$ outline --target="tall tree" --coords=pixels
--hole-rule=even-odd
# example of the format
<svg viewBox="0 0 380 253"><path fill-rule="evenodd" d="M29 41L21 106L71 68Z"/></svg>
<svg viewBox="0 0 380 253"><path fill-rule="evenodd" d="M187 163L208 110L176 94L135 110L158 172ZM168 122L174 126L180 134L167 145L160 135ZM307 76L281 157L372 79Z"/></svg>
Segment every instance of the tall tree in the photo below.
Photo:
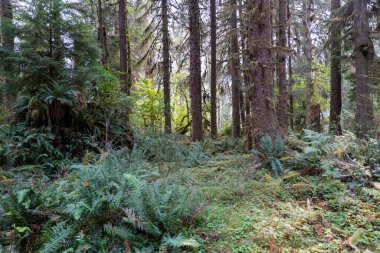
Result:
<svg viewBox="0 0 380 253"><path fill-rule="evenodd" d="M289 93L288 91L289 99L289 120L290 128L294 130L294 106L293 85L293 69L292 62L293 64L292 57L292 53L290 53L288 57L288 87ZM292 34L291 29L291 21L290 0L289 0L287 6L287 10L288 30L287 34L288 38L288 47L290 50L291 46L291 38Z"/></svg>
<svg viewBox="0 0 380 253"><path fill-rule="evenodd" d="M170 90L170 43L168 17L168 0L161 0L162 35L163 60L163 76L164 98L164 104L165 126L165 132L170 134L172 130L171 117L171 113Z"/></svg>
<svg viewBox="0 0 380 253"><path fill-rule="evenodd" d="M104 19L103 11L102 0L98 0L97 5L98 29L98 42L102 53L101 62L103 66L107 66L109 62L109 50L107 40L107 33L105 24Z"/></svg>
<svg viewBox="0 0 380 253"><path fill-rule="evenodd" d="M287 22L287 14L286 16L287 8L287 0L279 0L279 6L278 10L279 14L278 27L279 25L278 42L279 49L278 52L278 76L279 98L279 108L278 113L279 125L284 133L286 133L288 125L287 118L287 91L286 68L286 55L285 51L287 46L286 32Z"/></svg>
<svg viewBox="0 0 380 253"><path fill-rule="evenodd" d="M11 54L14 50L14 39L15 37L13 31L13 8L10 0L0 0L0 13L1 37L0 39L2 48L5 49L7 54ZM12 69L12 64L8 61L2 64L2 67L5 73L9 73ZM14 96L6 92L5 101L9 105L14 102ZM10 80L7 78L5 78L4 83L6 91L10 88Z"/></svg>
<svg viewBox="0 0 380 253"><path fill-rule="evenodd" d="M304 5L304 9L306 12L303 22L304 26L305 38L306 39L304 49L304 53L306 57L306 88L307 92L306 99L306 127L310 127L312 123L312 105L313 107L312 101L314 90L312 76L312 39L311 34L313 15L312 17L313 4L313 0L305 0Z"/></svg>
<svg viewBox="0 0 380 253"><path fill-rule="evenodd" d="M125 0L119 0L118 7L119 5L119 40L120 62L120 69L121 73L120 77L123 87L124 92L128 95L130 95L130 89L131 89L128 78L128 62L127 47L126 16L126 7Z"/></svg>
<svg viewBox="0 0 380 253"><path fill-rule="evenodd" d="M249 28L249 60L251 64L251 76L250 78L252 90L253 88L251 103L253 132L252 130L253 138L257 147L259 147L262 136L267 135L274 136L277 132L277 120L274 108L274 103L272 69L271 55L272 41L272 17L271 0L248 0L248 6L247 6L249 22L248 24Z"/></svg>
<svg viewBox="0 0 380 253"><path fill-rule="evenodd" d="M341 75L341 31L339 22L338 17L336 12L341 6L340 0L331 0L331 29L330 33L331 49L331 87L330 112L330 124L329 129L331 133L340 134L342 133L340 118L341 119L342 102L341 91L342 78Z"/></svg>
<svg viewBox="0 0 380 253"><path fill-rule="evenodd" d="M242 0L239 0L239 10L240 24L241 46L242 62L243 66L243 70L244 90L245 90L244 94L244 98L243 109L245 113L244 130L247 140L247 151L251 150L253 146L251 130L252 130L251 116L250 93L251 95L250 82L249 67L248 58L247 35L247 26L244 17L245 9Z"/></svg>
<svg viewBox="0 0 380 253"><path fill-rule="evenodd" d="M201 73L201 67L200 44L200 13L198 0L189 0L189 11L190 51L190 80L189 85L191 101L192 127L192 140L195 141L201 140L203 135L202 128L202 96Z"/></svg>
<svg viewBox="0 0 380 253"><path fill-rule="evenodd" d="M230 63L230 68L232 95L232 133L233 137L238 138L240 137L240 95L239 78L240 74L239 72L240 68L239 51L238 39L237 18L237 5L236 0L230 0L231 15L229 19L230 23Z"/></svg>
<svg viewBox="0 0 380 253"><path fill-rule="evenodd" d="M372 92L370 85L370 76L372 69L372 62L374 55L374 47L370 37L370 32L367 5L367 0L352 0L353 7L353 37L354 57L356 85L356 109L355 120L357 124L357 134L360 138L369 133L374 124L374 111L371 98Z"/></svg>
<svg viewBox="0 0 380 253"><path fill-rule="evenodd" d="M6 50L10 50L13 51L14 49L14 35L12 31L13 13L13 9L12 5L11 0L0 0L0 11L1 37L0 39L2 47L6 49Z"/></svg>
<svg viewBox="0 0 380 253"><path fill-rule="evenodd" d="M210 23L211 33L210 41L211 51L211 81L210 85L211 95L211 116L210 114L211 120L211 136L215 139L217 136L217 60L216 56L217 52L216 33L217 29L216 20L216 0L210 0L210 19L211 25Z"/></svg>

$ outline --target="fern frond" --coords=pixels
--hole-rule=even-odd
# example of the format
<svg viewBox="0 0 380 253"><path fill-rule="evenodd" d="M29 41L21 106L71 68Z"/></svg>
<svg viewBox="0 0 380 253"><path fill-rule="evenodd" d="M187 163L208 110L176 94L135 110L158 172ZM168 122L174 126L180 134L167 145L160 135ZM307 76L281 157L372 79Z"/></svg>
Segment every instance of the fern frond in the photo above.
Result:
<svg viewBox="0 0 380 253"><path fill-rule="evenodd" d="M51 236L38 252L39 253L54 253L58 252L62 249L63 245L67 239L71 236L73 232L71 226L67 227L64 222L58 224L51 229Z"/></svg>
<svg viewBox="0 0 380 253"><path fill-rule="evenodd" d="M163 242L170 247L174 248L189 247L193 248L197 248L201 245L194 239L185 239L182 234L180 234L174 237L168 236L168 235L164 237Z"/></svg>

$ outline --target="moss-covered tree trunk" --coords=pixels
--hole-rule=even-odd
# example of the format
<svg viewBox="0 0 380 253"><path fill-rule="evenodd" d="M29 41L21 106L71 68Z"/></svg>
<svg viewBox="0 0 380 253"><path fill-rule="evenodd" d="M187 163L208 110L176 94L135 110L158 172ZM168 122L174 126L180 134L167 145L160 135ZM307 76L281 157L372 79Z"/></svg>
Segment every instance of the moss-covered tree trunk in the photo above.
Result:
<svg viewBox="0 0 380 253"><path fill-rule="evenodd" d="M332 24L330 33L331 49L331 64L330 68L331 78L331 86L330 90L331 94L330 105L330 121L329 132L336 134L342 134L341 124L340 119L341 121L342 100L341 91L342 80L341 75L341 31L339 23L337 19L336 11L341 7L340 0L331 0L331 20Z"/></svg>
<svg viewBox="0 0 380 253"><path fill-rule="evenodd" d="M217 135L217 62L216 53L217 55L216 34L217 29L216 22L216 0L210 0L210 8L211 36L210 40L211 52L211 81L210 86L211 94L211 110L210 114L211 120L211 136L216 139Z"/></svg>
<svg viewBox="0 0 380 253"><path fill-rule="evenodd" d="M232 133L233 137L238 138L240 137L240 117L241 119L240 110L240 90L239 92L240 70L239 47L238 42L237 19L237 5L236 0L230 0L231 15L229 19L230 25L230 57L230 62L229 60L230 68L231 83L232 95Z"/></svg>
<svg viewBox="0 0 380 253"><path fill-rule="evenodd" d="M271 24L272 20L272 15L271 0L248 0L248 6L247 6L249 22L249 60L251 64L250 79L252 90L251 108L252 112L252 133L254 141L258 148L260 145L261 138L266 135L275 136L278 131L278 125L274 107L274 103L272 69L271 55L272 41L272 28Z"/></svg>
<svg viewBox="0 0 380 253"><path fill-rule="evenodd" d="M202 140L203 135L202 126L202 97L201 74L201 66L200 43L200 13L198 0L189 0L189 19L190 41L190 80L189 85L191 101L192 128L192 140L197 141Z"/></svg>
<svg viewBox="0 0 380 253"><path fill-rule="evenodd" d="M353 36L354 56L356 87L356 108L355 121L357 125L357 134L359 137L363 137L371 131L374 125L374 111L372 101L372 89L370 86L370 78L372 66L372 62L374 55L374 47L370 37L370 31L367 10L367 0L353 0Z"/></svg>

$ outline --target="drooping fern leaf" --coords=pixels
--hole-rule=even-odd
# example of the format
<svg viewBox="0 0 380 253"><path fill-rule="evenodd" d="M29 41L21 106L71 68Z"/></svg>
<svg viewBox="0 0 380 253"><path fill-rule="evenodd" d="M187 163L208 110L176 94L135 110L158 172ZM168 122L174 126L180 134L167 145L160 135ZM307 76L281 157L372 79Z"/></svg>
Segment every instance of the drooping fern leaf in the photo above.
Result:
<svg viewBox="0 0 380 253"><path fill-rule="evenodd" d="M170 247L175 248L188 247L193 248L197 248L201 245L194 239L187 239L181 234L178 235L174 237L172 237L168 235L164 237L163 242L165 244L169 246Z"/></svg>
<svg viewBox="0 0 380 253"><path fill-rule="evenodd" d="M38 253L53 253L60 252L66 240L71 236L73 232L71 227L70 226L66 226L64 222L58 224L51 229L51 235L49 239L44 244L40 250L39 249Z"/></svg>

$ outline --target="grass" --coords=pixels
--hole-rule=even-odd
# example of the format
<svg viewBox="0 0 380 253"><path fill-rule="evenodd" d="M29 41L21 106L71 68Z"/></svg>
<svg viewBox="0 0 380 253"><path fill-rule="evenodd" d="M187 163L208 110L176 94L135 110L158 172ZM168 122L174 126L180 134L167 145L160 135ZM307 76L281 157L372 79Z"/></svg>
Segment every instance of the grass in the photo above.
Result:
<svg viewBox="0 0 380 253"><path fill-rule="evenodd" d="M198 167L179 169L170 175L174 177L182 176L187 178L191 177L193 184L199 186L208 202L208 206L205 212L204 223L196 228L187 231L189 235L197 239L202 245L198 252L355 252L380 252L380 206L375 203L371 203L339 181L322 177L308 176L302 176L295 172L291 172L278 179L272 178L270 173L262 170L256 171L252 168L250 156L237 154L231 155L220 154L212 157L208 160L202 162Z"/></svg>

